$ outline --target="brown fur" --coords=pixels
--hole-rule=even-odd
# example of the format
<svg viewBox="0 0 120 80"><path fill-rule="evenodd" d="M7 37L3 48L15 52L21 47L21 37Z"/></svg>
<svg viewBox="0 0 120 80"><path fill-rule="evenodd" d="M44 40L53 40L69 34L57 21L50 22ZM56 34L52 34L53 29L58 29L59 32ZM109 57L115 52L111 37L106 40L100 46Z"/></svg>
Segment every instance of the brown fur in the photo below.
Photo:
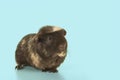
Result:
<svg viewBox="0 0 120 80"><path fill-rule="evenodd" d="M27 35L20 41L17 47L15 56L17 65L16 68L19 69L23 68L25 65L28 66L32 66L41 70L44 71L57 72L57 67L60 66L60 65L64 60L66 56L67 50L67 42L64 36L66 35L66 31L63 29L59 27L60 28L53 26L43 26L45 27L41 28L37 34L36 33Z"/></svg>

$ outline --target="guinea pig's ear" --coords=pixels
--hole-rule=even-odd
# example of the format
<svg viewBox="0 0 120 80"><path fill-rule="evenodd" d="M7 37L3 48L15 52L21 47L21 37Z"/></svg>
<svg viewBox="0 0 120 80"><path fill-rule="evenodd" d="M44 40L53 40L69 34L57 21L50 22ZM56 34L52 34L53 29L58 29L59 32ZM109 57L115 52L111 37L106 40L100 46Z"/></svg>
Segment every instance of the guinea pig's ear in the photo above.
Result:
<svg viewBox="0 0 120 80"><path fill-rule="evenodd" d="M45 40L45 36L46 38L45 34L37 34L37 41L40 42L44 42Z"/></svg>
<svg viewBox="0 0 120 80"><path fill-rule="evenodd" d="M42 37L38 37L38 41L41 42L45 41L43 40L45 39L41 36Z"/></svg>

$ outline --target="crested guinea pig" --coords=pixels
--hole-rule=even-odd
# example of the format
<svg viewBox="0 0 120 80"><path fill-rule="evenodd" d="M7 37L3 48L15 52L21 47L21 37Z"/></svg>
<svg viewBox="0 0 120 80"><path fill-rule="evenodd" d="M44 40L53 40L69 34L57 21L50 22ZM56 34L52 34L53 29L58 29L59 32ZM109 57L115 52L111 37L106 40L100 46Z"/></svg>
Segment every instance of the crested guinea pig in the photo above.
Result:
<svg viewBox="0 0 120 80"><path fill-rule="evenodd" d="M65 38L66 33L65 29L59 27L53 26L49 26L50 25L46 26L43 26L38 32L38 33L29 34L22 38L22 39L17 46L16 52L15 53L15 57L17 65L15 68L17 69L21 69L25 66L30 66L34 67L43 71L56 72L57 72L57 67L59 67L64 60L67 54L67 40Z"/></svg>

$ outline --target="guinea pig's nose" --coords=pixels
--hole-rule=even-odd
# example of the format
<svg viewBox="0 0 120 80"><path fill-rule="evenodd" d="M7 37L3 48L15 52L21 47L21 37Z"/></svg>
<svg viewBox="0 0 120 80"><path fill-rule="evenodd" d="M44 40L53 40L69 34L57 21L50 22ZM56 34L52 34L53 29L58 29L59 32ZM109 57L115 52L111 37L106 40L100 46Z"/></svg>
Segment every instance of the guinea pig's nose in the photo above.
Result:
<svg viewBox="0 0 120 80"><path fill-rule="evenodd" d="M60 45L59 48L60 51L64 51L65 49L65 45Z"/></svg>

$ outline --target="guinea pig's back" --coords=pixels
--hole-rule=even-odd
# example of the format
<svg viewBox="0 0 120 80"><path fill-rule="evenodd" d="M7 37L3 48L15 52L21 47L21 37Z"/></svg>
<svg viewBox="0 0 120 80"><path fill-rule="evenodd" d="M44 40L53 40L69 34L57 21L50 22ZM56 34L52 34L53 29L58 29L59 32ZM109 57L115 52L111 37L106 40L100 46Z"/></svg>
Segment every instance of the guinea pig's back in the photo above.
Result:
<svg viewBox="0 0 120 80"><path fill-rule="evenodd" d="M27 63L26 59L29 53L28 52L28 47L29 41L36 35L34 34L29 34L25 36L24 36L21 40L17 46L16 53L15 51L15 56L17 64L28 64L28 61Z"/></svg>

